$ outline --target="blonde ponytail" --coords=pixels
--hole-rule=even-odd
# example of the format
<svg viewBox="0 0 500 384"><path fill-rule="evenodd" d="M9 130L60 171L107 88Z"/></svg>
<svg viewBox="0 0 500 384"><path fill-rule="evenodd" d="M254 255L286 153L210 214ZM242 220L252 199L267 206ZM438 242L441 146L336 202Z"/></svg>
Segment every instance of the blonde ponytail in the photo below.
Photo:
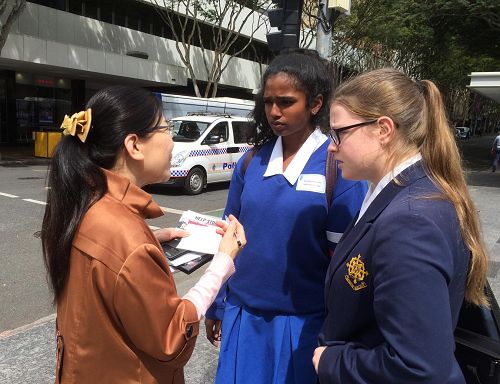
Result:
<svg viewBox="0 0 500 384"><path fill-rule="evenodd" d="M431 177L440 188L448 200L454 205L460 225L462 237L471 254L465 298L468 302L478 305L488 306L484 290L488 265L487 257L481 235L478 216L467 187L463 172L463 167L456 141L447 121L441 94L435 85L430 81L425 80L421 82L424 86L423 93L425 100L425 120L427 127L427 131L420 149L423 158Z"/></svg>

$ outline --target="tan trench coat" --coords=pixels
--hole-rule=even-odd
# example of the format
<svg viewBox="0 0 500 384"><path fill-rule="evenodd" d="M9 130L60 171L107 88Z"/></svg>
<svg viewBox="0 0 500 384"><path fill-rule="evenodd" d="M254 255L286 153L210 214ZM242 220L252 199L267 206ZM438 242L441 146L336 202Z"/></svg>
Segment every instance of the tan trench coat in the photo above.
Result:
<svg viewBox="0 0 500 384"><path fill-rule="evenodd" d="M57 303L58 347L56 383L76 383L80 384L115 383L167 383L177 384L184 383L183 367L192 353L199 328L196 309L191 302L178 297L171 272L159 244L143 219L161 216L162 211L149 195L126 179L106 171L108 179L108 193L88 210L74 239L70 259L69 277L65 288Z"/></svg>

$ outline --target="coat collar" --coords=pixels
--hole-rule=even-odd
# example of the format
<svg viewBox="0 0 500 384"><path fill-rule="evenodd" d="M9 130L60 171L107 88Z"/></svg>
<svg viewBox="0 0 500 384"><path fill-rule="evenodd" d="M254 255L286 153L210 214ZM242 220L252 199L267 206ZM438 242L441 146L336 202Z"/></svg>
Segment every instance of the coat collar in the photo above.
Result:
<svg viewBox="0 0 500 384"><path fill-rule="evenodd" d="M341 264L348 256L352 250L359 241L370 228L375 219L379 216L395 197L400 192L416 181L427 176L422 161L419 161L408 167L386 185L370 205L362 217L356 222L357 218L353 219L348 228L346 229L335 250L327 273L327 281L330 279Z"/></svg>
<svg viewBox="0 0 500 384"><path fill-rule="evenodd" d="M404 161L398 165L392 170L385 175L376 185L371 185L369 190L365 197L360 210L357 221L361 219L364 213L382 190L395 178L407 168L421 160L422 158L421 154L417 152L417 154Z"/></svg>
<svg viewBox="0 0 500 384"><path fill-rule="evenodd" d="M159 217L163 215L163 211L150 195L134 184L128 179L113 172L105 169L103 171L107 179L108 193L111 197L119 201L134 213L137 214L146 219Z"/></svg>
<svg viewBox="0 0 500 384"><path fill-rule="evenodd" d="M268 166L264 174L264 177L268 177L281 174L286 178L291 185L294 185L299 177L312 154L327 140L327 136L323 134L319 128L316 128L306 140L301 147L284 172L283 171L283 154L282 137L278 136L271 155Z"/></svg>

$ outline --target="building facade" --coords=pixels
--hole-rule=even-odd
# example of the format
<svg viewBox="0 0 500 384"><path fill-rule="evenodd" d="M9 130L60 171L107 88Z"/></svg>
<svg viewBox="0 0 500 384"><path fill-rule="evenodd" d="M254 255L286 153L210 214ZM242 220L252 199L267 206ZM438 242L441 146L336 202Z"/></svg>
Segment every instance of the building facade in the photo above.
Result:
<svg viewBox="0 0 500 384"><path fill-rule="evenodd" d="M41 0L28 3L25 9L13 26L0 56L0 145L25 144L33 143L35 132L57 130L64 115L72 113L82 108L88 98L100 88L114 84L127 84L146 87L153 91L188 95L193 94L192 82L177 50L173 33L162 20L155 8L154 1L118 0L99 1L95 0ZM253 90L258 87L263 64L269 60L265 35L266 31L263 26L253 34L254 41L251 48L233 58L220 79L218 96L227 96L251 99ZM192 50L192 62L197 78L203 84L207 79L199 46L193 45ZM242 30L239 38L242 45L252 32ZM259 59L253 59L260 51Z"/></svg>

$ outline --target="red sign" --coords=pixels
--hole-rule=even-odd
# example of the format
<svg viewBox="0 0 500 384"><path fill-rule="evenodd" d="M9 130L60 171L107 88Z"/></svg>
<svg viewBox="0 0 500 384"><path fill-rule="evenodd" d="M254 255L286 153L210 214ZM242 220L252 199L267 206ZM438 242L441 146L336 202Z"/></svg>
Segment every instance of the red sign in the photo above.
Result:
<svg viewBox="0 0 500 384"><path fill-rule="evenodd" d="M54 80L50 79L36 79L35 81L37 85L42 86L49 87L53 87L54 85Z"/></svg>

